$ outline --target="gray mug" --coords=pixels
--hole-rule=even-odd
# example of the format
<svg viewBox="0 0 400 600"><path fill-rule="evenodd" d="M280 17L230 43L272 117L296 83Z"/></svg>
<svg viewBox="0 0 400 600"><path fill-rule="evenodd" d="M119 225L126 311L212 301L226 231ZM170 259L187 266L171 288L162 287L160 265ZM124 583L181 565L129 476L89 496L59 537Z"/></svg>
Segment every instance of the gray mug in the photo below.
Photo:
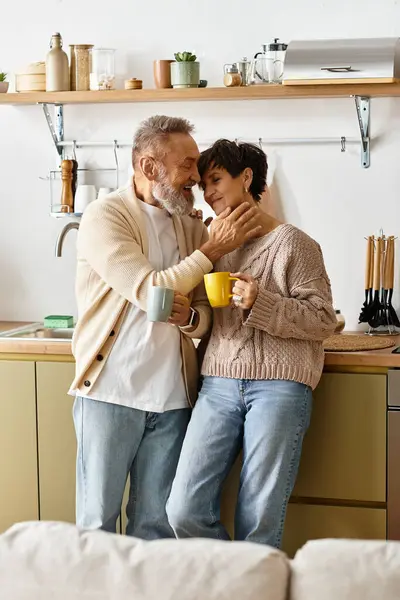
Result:
<svg viewBox="0 0 400 600"><path fill-rule="evenodd" d="M147 301L147 320L153 322L167 322L171 315L174 298L174 291L175 290L158 286L151 286L149 290Z"/></svg>

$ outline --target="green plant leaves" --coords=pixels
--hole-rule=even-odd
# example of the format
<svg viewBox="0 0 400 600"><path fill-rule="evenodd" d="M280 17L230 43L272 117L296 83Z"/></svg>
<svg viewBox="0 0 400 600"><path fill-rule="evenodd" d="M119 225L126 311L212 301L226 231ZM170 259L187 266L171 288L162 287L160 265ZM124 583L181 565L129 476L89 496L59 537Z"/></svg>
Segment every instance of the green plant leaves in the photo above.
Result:
<svg viewBox="0 0 400 600"><path fill-rule="evenodd" d="M174 57L177 62L195 62L197 58L198 57L190 52L185 51L183 52L179 52L174 54Z"/></svg>

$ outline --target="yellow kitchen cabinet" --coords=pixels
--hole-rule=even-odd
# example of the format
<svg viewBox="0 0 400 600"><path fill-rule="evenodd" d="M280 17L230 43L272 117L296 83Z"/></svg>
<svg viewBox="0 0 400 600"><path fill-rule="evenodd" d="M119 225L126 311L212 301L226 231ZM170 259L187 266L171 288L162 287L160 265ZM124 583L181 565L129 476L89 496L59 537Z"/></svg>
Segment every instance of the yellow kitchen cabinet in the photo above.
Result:
<svg viewBox="0 0 400 600"><path fill-rule="evenodd" d="M321 538L335 538L386 539L386 510L378 508L331 506L312 504L289 503L284 530L283 547L284 551L291 555L309 540ZM234 532L234 515L239 484L240 466L241 466L239 459L234 466L224 486L221 504L221 520L232 537Z"/></svg>
<svg viewBox="0 0 400 600"><path fill-rule="evenodd" d="M330 515L345 515L338 523L338 531L345 537L352 537L354 527L362 533L365 529L376 537L385 537L385 528L380 528L384 519L386 496L386 375L374 374L357 374L325 373L315 393L311 424L304 441L299 474L293 495L307 507L307 498L330 500L343 501L350 505L359 501L383 504L381 509L353 509L318 507L305 508L303 520L300 504L290 506L289 515L299 515L299 536L302 543L318 532L314 528L312 519L307 519L308 514L327 516L323 523L323 531L326 536L335 536L335 524ZM224 485L221 504L221 519L232 536L241 463L239 458ZM350 516L354 514L355 521L353 525ZM320 526L316 520L316 528Z"/></svg>
<svg viewBox="0 0 400 600"><path fill-rule="evenodd" d="M371 508L299 504L289 504L285 526L282 549L291 557L309 540L316 539L331 538L378 539L384 540L386 536L386 509Z"/></svg>
<svg viewBox="0 0 400 600"><path fill-rule="evenodd" d="M75 522L75 484L76 440L72 415L73 397L66 395L73 379L75 367L74 363L36 362L37 382L38 436L40 516L41 520L51 520Z"/></svg>
<svg viewBox="0 0 400 600"><path fill-rule="evenodd" d="M325 373L314 395L313 413L309 430L305 438L298 478L293 495L297 497L303 497L379 502L386 502L386 375L382 374Z"/></svg>
<svg viewBox="0 0 400 600"><path fill-rule="evenodd" d="M0 533L18 521L38 520L38 483L37 460L35 384L35 366L33 362L13 361L0 361L0 515Z"/></svg>

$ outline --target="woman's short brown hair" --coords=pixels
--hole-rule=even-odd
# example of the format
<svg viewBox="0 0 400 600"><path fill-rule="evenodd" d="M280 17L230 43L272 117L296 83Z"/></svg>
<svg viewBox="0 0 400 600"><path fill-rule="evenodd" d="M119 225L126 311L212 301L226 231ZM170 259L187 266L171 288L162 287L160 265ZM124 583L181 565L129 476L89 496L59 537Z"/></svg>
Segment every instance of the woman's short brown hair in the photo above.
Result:
<svg viewBox="0 0 400 600"><path fill-rule="evenodd" d="M210 148L201 153L198 165L199 174L202 179L207 170L211 168L221 168L225 170L234 178L238 177L246 168L250 168L253 173L253 179L249 191L255 201L259 201L266 187L266 180L268 168L267 157L261 148L256 145L248 143L238 143L224 139L220 139L213 144Z"/></svg>

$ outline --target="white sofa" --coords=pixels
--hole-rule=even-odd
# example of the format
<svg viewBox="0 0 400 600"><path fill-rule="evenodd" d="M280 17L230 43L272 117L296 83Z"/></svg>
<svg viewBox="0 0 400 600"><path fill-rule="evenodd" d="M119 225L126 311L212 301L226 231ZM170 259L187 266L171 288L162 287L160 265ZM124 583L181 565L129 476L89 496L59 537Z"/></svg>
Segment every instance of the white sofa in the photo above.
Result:
<svg viewBox="0 0 400 600"><path fill-rule="evenodd" d="M400 543L335 540L322 540L307 543L290 562L282 552L264 546L247 543L203 540L167 540L148 542L98 531L81 531L72 525L63 523L36 522L17 524L0 536L0 600L346 600L400 600Z"/></svg>

